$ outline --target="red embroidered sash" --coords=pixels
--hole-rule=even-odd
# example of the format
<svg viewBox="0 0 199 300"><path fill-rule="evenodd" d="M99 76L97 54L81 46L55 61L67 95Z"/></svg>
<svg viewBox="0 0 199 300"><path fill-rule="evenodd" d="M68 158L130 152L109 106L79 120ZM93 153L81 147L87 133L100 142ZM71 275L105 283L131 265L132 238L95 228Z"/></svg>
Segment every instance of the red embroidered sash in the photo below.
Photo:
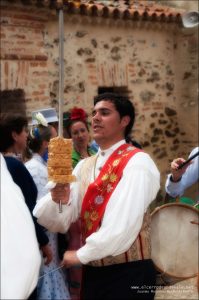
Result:
<svg viewBox="0 0 199 300"><path fill-rule="evenodd" d="M113 192L121 178L123 170L130 158L138 152L142 152L142 150L135 148L128 144L124 144L117 148L109 158L103 167L100 173L94 182L89 185L86 193L83 200L81 214L82 233L83 243L87 237L94 232L95 232L100 225L107 204Z"/></svg>

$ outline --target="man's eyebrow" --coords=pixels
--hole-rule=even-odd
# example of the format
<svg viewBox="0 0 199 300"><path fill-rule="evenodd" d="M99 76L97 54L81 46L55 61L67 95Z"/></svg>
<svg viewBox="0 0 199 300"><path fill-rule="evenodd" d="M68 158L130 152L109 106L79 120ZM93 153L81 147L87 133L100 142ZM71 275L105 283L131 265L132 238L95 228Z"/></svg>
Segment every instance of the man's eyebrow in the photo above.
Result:
<svg viewBox="0 0 199 300"><path fill-rule="evenodd" d="M94 113L97 111L113 111L111 108L103 107L102 108L96 109L95 109L91 112Z"/></svg>

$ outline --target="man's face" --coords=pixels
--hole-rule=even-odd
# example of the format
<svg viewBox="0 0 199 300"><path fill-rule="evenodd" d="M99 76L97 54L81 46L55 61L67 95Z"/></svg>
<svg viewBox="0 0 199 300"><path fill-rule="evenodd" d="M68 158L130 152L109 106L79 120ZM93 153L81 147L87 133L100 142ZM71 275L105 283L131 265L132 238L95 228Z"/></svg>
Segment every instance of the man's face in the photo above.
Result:
<svg viewBox="0 0 199 300"><path fill-rule="evenodd" d="M124 138L124 132L125 128L129 122L129 118L128 117L124 117L121 119L119 114L114 105L111 101L104 101L102 100L95 105L93 112L92 124L93 132L93 137L100 146L101 147L109 147L120 140Z"/></svg>

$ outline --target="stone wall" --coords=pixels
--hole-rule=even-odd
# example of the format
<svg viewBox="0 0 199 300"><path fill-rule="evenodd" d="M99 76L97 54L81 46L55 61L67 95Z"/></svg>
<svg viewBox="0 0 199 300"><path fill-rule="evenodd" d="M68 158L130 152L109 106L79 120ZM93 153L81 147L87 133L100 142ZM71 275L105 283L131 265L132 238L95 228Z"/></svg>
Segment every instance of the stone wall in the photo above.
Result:
<svg viewBox="0 0 199 300"><path fill-rule="evenodd" d="M99 87L124 87L128 90L128 94L136 108L136 122L132 137L143 145L144 150L152 156L161 172L162 178L162 191L159 198L164 197L164 184L169 168L170 161L177 156L187 157L192 148L198 144L198 90L197 86L198 80L198 38L195 31L186 31L179 28L177 24L170 24L147 22L143 21L137 22L65 14L64 29L64 111L76 105L82 107L91 114L93 97L97 94ZM58 16L56 11L45 8L30 7L19 4L8 4L7 1L2 1L1 24L1 89L11 89L20 88L25 89L27 112L29 117L32 110L52 106L58 108L59 64Z"/></svg>

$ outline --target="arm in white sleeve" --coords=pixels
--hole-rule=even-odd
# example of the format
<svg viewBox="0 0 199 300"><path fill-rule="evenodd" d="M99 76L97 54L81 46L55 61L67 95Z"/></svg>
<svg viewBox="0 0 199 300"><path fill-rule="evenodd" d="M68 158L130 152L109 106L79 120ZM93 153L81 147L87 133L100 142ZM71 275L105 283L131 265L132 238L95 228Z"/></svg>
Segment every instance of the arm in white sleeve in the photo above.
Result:
<svg viewBox="0 0 199 300"><path fill-rule="evenodd" d="M52 232L56 232L65 233L68 229L70 225L73 221L75 217L74 216L73 206L71 205L62 205L62 211L63 212L59 213L59 208L58 204L53 201L52 200L51 195L49 192L48 194L40 199L37 203L33 211L33 215L37 218L37 222Z"/></svg>
<svg viewBox="0 0 199 300"><path fill-rule="evenodd" d="M141 228L144 214L146 211L149 205L155 198L160 186L160 175L154 163L147 154L142 153L138 153L130 160L125 168L121 179L114 191L107 205L100 229L96 232L90 235L86 240L86 244L77 251L77 255L81 262L85 264L91 261L109 256L110 255L115 256L124 252L130 248L137 236Z"/></svg>
<svg viewBox="0 0 199 300"><path fill-rule="evenodd" d="M59 213L59 205L52 200L50 193L40 199L37 203L33 211L33 215L37 218L37 222L52 232L59 232L63 233L67 231L71 223L76 221L79 215L79 201L81 201L79 194L79 182L78 173L79 167L76 167L73 173L77 178L77 182L72 183L71 186L69 203L66 205L62 205L62 211L63 212Z"/></svg>
<svg viewBox="0 0 199 300"><path fill-rule="evenodd" d="M168 175L165 185L165 189L168 194L173 197L182 196L186 189L195 183L199 178L199 158L198 156L192 160L192 164L188 166L188 167L185 172L182 176L181 180L177 182L173 182L170 180L171 174ZM190 153L189 157L195 154L199 149L199 147L197 147L193 149L194 150Z"/></svg>

